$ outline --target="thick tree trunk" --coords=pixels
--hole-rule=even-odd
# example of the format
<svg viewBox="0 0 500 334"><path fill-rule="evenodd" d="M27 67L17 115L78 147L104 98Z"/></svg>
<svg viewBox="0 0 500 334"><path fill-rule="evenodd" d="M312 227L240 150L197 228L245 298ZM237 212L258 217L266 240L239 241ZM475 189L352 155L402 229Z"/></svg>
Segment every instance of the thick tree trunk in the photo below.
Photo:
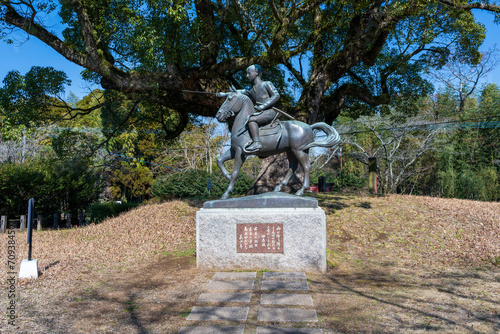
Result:
<svg viewBox="0 0 500 334"><path fill-rule="evenodd" d="M274 189L285 176L288 170L289 166L287 157L285 153L283 153L278 155L264 158L262 163L261 170L253 186L247 193L247 195L253 195L273 191ZM282 188L281 192L294 193L300 189L302 185L303 175L303 168L300 166L290 180L287 186Z"/></svg>

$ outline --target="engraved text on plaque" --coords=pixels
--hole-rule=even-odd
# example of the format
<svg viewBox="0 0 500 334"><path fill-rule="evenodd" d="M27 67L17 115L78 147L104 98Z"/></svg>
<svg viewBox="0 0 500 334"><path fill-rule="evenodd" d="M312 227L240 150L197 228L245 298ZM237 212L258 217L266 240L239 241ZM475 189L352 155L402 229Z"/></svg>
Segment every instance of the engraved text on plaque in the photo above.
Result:
<svg viewBox="0 0 500 334"><path fill-rule="evenodd" d="M283 253L283 223L268 223L256 224L246 223L244 224L237 224L237 253Z"/></svg>

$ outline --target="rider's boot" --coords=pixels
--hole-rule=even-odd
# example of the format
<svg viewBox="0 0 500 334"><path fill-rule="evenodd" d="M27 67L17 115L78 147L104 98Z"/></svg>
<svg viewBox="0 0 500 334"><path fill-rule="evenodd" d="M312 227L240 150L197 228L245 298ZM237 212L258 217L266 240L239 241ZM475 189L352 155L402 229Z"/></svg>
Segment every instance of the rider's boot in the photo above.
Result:
<svg viewBox="0 0 500 334"><path fill-rule="evenodd" d="M263 147L262 146L259 135L259 128L257 123L255 122L249 122L248 124L251 136L252 136L253 140L252 144L251 144L244 149L248 152L254 152L259 150Z"/></svg>

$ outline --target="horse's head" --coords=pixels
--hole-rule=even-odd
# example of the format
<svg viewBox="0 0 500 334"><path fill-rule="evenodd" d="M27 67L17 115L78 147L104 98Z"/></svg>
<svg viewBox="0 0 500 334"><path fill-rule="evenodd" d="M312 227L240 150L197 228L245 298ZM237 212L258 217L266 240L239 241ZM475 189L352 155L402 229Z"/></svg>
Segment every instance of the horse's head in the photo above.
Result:
<svg viewBox="0 0 500 334"><path fill-rule="evenodd" d="M219 122L226 122L228 118L233 116L241 110L242 106L242 102L240 98L241 94L236 91L231 91L225 101L219 109L215 117L216 117Z"/></svg>

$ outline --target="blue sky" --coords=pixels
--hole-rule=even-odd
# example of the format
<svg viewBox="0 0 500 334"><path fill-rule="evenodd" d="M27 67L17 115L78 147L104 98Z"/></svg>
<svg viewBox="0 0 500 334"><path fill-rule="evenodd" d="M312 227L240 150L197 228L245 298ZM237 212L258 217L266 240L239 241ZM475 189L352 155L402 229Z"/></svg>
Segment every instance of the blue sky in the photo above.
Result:
<svg viewBox="0 0 500 334"><path fill-rule="evenodd" d="M80 73L83 68L70 62L36 38L32 37L23 43L17 43L13 45L9 45L0 40L0 80L2 80L8 72L15 69L24 75L33 66L51 66L58 70L64 71L73 82L66 93L72 92L82 99L93 88L80 78ZM483 11L475 11L474 13L479 22L483 23L487 28L486 39L479 51L486 51L500 41L500 26L493 23L494 19L494 15ZM487 82L495 83L500 86L500 63L494 71L490 72L485 80ZM19 34L19 40L23 40L24 35ZM497 46L500 50L500 45Z"/></svg>

